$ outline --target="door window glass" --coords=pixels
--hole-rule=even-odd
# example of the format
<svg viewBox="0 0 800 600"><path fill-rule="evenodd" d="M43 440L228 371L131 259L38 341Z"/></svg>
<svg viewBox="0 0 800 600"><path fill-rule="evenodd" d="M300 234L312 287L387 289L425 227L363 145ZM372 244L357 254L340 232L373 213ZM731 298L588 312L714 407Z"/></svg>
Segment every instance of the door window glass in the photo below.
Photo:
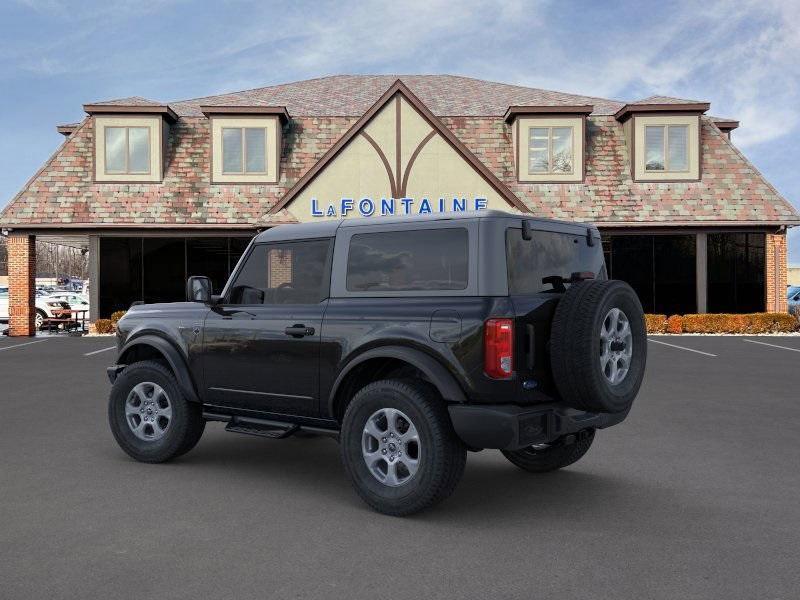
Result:
<svg viewBox="0 0 800 600"><path fill-rule="evenodd" d="M256 245L244 263L231 289L230 301L234 304L316 304L328 296L330 239L285 243Z"/></svg>
<svg viewBox="0 0 800 600"><path fill-rule="evenodd" d="M462 227L430 230L383 232L354 235L351 239L347 265L346 290L359 292L372 291L386 292L403 291L462 290L467 288L468 248L468 231Z"/></svg>

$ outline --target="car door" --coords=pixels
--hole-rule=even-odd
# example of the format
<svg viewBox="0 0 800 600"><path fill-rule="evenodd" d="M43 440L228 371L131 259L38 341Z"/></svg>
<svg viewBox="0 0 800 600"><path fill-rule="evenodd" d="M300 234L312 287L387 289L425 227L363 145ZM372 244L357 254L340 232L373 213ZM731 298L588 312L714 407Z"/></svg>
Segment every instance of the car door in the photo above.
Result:
<svg viewBox="0 0 800 600"><path fill-rule="evenodd" d="M318 415L320 333L330 287L330 264L333 241L327 238L253 245L226 292L226 297L209 312L204 324L203 358L205 401L212 404L264 412L310 416Z"/></svg>

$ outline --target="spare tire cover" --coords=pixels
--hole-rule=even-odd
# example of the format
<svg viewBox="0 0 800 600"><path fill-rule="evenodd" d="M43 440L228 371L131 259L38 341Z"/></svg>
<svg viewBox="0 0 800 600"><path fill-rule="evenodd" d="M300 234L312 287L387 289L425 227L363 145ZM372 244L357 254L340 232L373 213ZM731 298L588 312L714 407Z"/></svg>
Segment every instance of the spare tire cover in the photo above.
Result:
<svg viewBox="0 0 800 600"><path fill-rule="evenodd" d="M646 331L641 303L632 288L624 282L615 280L591 280L572 284L562 297L556 309L551 332L551 363L555 384L562 398L568 405L582 410L604 412L623 412L629 409L640 388L645 371L647 351Z"/></svg>

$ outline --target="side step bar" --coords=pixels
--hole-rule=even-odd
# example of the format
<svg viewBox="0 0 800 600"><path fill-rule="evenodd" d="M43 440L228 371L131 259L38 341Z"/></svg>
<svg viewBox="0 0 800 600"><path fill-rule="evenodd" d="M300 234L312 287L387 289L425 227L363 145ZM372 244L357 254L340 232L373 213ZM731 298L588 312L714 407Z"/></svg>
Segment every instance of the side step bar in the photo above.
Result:
<svg viewBox="0 0 800 600"><path fill-rule="evenodd" d="M225 430L230 432L261 436L276 439L280 439L288 437L296 432L300 428L296 425L292 425L276 423L262 423L244 422L238 419L234 419L227 424Z"/></svg>
<svg viewBox="0 0 800 600"><path fill-rule="evenodd" d="M203 418L208 421L221 421L227 423L225 430L231 432L253 435L275 439L282 439L290 436L300 431L330 436L338 439L339 431L278 421L233 415L228 415L203 411Z"/></svg>

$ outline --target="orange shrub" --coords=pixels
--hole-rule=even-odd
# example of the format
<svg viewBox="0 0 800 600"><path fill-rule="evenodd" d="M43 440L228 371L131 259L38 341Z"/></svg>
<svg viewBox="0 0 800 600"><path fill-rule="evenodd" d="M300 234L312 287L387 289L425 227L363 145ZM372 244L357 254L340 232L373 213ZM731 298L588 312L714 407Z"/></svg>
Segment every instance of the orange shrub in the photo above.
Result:
<svg viewBox="0 0 800 600"><path fill-rule="evenodd" d="M644 315L647 332L652 334L665 333L667 324L667 316L662 314L646 314Z"/></svg>
<svg viewBox="0 0 800 600"><path fill-rule="evenodd" d="M109 319L97 319L94 324L95 331L99 334L103 334L112 333L114 327L112 321Z"/></svg>
<svg viewBox="0 0 800 600"><path fill-rule="evenodd" d="M673 334L679 334L683 332L683 318L679 315L671 315L666 321L666 332Z"/></svg>
<svg viewBox="0 0 800 600"><path fill-rule="evenodd" d="M793 316L786 313L771 313L729 314L721 313L719 314L687 314L682 317L682 332L687 333L725 333L748 334L783 332L790 332L800 330L800 321ZM671 332L668 324L668 331Z"/></svg>
<svg viewBox="0 0 800 600"><path fill-rule="evenodd" d="M115 311L115 312L111 314L110 321L111 319L112 324L116 325L117 322L125 315L127 311L121 310L119 311Z"/></svg>

